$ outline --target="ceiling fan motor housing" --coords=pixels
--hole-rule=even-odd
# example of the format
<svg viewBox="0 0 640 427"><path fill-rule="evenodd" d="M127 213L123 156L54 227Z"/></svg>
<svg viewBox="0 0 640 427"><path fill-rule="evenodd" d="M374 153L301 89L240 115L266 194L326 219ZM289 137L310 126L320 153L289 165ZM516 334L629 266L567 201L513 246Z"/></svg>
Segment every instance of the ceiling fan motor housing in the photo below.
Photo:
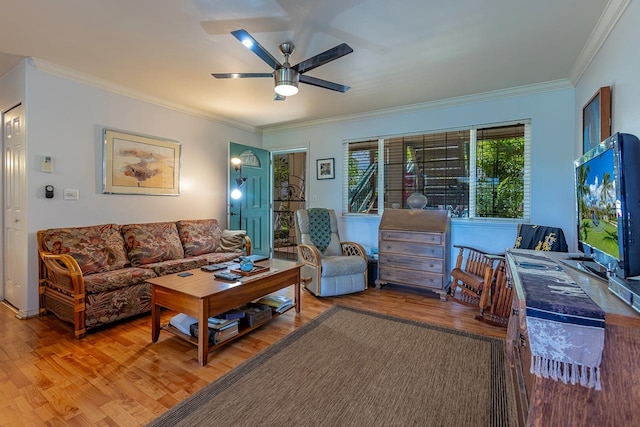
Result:
<svg viewBox="0 0 640 427"><path fill-rule="evenodd" d="M275 83L275 92L283 96L290 96L295 94L298 92L299 78L299 73L291 68L284 66L276 69L273 74Z"/></svg>

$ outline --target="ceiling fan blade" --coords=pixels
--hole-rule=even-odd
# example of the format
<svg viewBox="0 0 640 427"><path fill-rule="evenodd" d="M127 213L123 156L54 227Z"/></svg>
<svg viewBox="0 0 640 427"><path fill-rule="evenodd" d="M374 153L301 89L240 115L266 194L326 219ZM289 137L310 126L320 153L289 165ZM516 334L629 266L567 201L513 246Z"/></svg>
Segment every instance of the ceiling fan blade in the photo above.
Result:
<svg viewBox="0 0 640 427"><path fill-rule="evenodd" d="M348 86L342 85L324 80L313 77L306 75L299 75L299 81L308 84L323 88L332 90L340 92L346 92L351 88Z"/></svg>
<svg viewBox="0 0 640 427"><path fill-rule="evenodd" d="M246 47L252 51L275 70L282 64L265 49L244 29L240 29L231 32L231 34L239 40Z"/></svg>
<svg viewBox="0 0 640 427"><path fill-rule="evenodd" d="M212 76L219 79L232 78L250 78L273 77L273 73L212 73Z"/></svg>
<svg viewBox="0 0 640 427"><path fill-rule="evenodd" d="M353 49L345 43L343 43L328 50L303 61L291 67L301 74L325 64L353 52Z"/></svg>

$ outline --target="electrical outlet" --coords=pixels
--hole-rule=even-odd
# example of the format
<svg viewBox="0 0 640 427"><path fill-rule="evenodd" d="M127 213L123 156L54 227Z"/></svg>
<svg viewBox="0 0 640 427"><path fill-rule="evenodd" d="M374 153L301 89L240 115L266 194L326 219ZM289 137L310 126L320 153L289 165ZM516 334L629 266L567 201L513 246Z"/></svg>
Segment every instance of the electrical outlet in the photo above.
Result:
<svg viewBox="0 0 640 427"><path fill-rule="evenodd" d="M63 199L66 200L79 200L79 190L77 189L73 189L65 188L63 191Z"/></svg>

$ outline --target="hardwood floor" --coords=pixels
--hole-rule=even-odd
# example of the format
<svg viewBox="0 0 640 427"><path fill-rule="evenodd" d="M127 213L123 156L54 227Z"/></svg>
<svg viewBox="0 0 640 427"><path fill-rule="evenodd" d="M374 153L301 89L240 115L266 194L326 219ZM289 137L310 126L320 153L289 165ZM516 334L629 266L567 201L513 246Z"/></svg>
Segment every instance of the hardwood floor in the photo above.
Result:
<svg viewBox="0 0 640 427"><path fill-rule="evenodd" d="M249 334L211 353L206 367L199 366L195 347L163 331L158 342L152 344L150 314L88 334L84 340L74 340L71 327L51 316L18 321L7 306L0 304L0 426L68 425L125 426L144 425L184 399L295 329L305 324L334 304L349 306L504 339L506 330L475 321L477 309L425 296L425 292L388 284L380 290L369 289L361 293L345 296L319 299L306 291L302 291L302 312L298 315L292 310ZM163 312L163 322L167 322L173 313ZM279 293L293 295L292 288Z"/></svg>

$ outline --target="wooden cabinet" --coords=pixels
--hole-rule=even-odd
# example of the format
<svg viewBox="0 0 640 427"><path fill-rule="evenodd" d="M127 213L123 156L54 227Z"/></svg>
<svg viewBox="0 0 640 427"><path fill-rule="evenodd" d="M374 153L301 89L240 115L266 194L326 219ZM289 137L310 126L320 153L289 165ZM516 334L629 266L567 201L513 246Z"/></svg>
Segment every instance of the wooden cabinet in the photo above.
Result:
<svg viewBox="0 0 640 427"><path fill-rule="evenodd" d="M377 288L387 283L393 283L431 290L440 293L443 297L447 290L449 257L449 219L446 211L388 209L384 211L380 224L378 248L379 252Z"/></svg>
<svg viewBox="0 0 640 427"><path fill-rule="evenodd" d="M526 304L525 295L516 274L518 266L507 257L507 271L510 283L514 288L513 312L510 317L507 335L507 355L516 388L517 401L521 425L532 426L605 426L640 425L640 410L638 399L640 392L640 315L607 290L607 282L566 266L560 261L568 256L561 253L547 253L552 260L556 261L605 313L605 345L602 356L601 369L602 391L538 377L530 372L531 356L526 318Z"/></svg>

